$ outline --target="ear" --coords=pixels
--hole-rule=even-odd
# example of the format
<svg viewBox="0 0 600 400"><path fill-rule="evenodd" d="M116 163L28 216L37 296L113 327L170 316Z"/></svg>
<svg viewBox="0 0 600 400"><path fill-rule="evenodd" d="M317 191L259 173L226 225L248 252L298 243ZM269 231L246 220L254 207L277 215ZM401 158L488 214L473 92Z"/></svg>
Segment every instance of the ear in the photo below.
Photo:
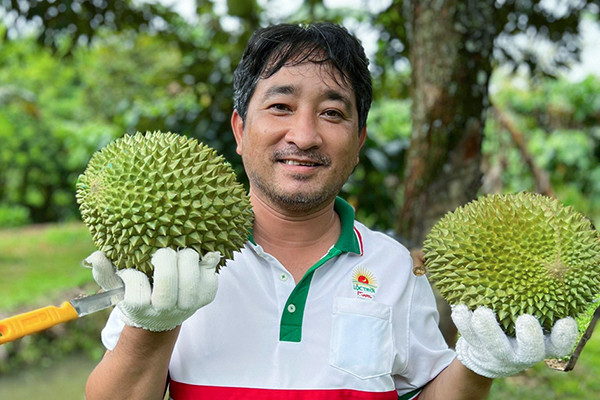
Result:
<svg viewBox="0 0 600 400"><path fill-rule="evenodd" d="M366 126L360 130L359 135L358 149L357 151L356 164L358 164L359 163L360 151L362 148L366 140L367 134L367 130Z"/></svg>
<svg viewBox="0 0 600 400"><path fill-rule="evenodd" d="M232 130L237 144L236 150L237 154L242 155L242 148L243 126L244 124L242 118L235 109L232 114L231 121Z"/></svg>
<svg viewBox="0 0 600 400"><path fill-rule="evenodd" d="M359 133L359 148L358 146L359 151L361 150L366 140L367 134L367 130L366 126L364 127L363 127Z"/></svg>

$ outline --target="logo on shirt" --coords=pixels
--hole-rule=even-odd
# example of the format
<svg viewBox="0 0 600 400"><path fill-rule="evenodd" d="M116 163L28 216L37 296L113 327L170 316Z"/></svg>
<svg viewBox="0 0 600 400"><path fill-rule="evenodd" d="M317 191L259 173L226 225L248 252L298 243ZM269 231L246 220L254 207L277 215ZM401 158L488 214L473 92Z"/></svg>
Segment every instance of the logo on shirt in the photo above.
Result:
<svg viewBox="0 0 600 400"><path fill-rule="evenodd" d="M377 280L373 273L369 270L363 267L356 267L352 273L352 279L353 289L356 293L357 297L369 299L373 299L378 286L377 284Z"/></svg>

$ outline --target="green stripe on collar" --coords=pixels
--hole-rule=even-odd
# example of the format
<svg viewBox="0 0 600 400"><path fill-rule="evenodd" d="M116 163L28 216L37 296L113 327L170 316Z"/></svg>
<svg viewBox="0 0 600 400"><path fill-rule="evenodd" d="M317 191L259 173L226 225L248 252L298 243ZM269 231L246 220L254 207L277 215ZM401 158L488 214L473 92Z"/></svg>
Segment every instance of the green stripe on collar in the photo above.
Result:
<svg viewBox="0 0 600 400"><path fill-rule="evenodd" d="M310 286L315 270L329 260L341 254L339 249L332 247L329 252L307 271L307 272L296 286L288 298L282 314L280 326L280 341L295 342L301 342L302 332L303 317Z"/></svg>
<svg viewBox="0 0 600 400"><path fill-rule="evenodd" d="M308 270L301 280L296 286L290 295L283 310L280 325L280 341L295 342L301 342L302 332L303 317L310 286L315 270L331 259L344 253L350 252L360 254L360 245L354 231L354 211L351 205L342 199L337 197L334 204L334 208L341 220L341 233L339 238L335 245L331 248L327 254Z"/></svg>
<svg viewBox="0 0 600 400"><path fill-rule="evenodd" d="M341 221L341 233L339 238L334 247L338 248L341 252L352 252L357 254L361 253L360 245L354 231L354 225L355 215L353 207L347 202L340 197L336 197L334 205L335 210L339 216Z"/></svg>

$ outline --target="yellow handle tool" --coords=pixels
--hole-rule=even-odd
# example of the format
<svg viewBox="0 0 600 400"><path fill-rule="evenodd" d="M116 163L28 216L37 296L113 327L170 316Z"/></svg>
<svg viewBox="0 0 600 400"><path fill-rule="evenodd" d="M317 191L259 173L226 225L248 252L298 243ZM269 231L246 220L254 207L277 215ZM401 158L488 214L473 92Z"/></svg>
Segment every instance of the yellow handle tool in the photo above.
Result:
<svg viewBox="0 0 600 400"><path fill-rule="evenodd" d="M61 323L76 319L77 318L106 308L115 304L122 300L124 295L124 289L122 287L93 295L82 297L64 302L59 306L48 306L0 320L0 345L20 338L24 336L44 330Z"/></svg>
<svg viewBox="0 0 600 400"><path fill-rule="evenodd" d="M60 307L54 306L49 306L0 320L0 344L15 340L27 335L47 329L55 325L75 319L80 316L70 302L63 302Z"/></svg>

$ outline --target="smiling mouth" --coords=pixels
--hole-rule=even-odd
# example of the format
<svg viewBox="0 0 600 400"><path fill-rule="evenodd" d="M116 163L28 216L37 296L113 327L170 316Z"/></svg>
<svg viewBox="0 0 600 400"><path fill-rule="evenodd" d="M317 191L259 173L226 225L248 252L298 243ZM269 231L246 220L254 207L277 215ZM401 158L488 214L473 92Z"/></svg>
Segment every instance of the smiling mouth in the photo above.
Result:
<svg viewBox="0 0 600 400"><path fill-rule="evenodd" d="M317 151L302 151L291 149L293 150L279 150L274 152L271 157L271 161L285 164L283 165L306 167L327 167L331 165L331 161L329 157Z"/></svg>
<svg viewBox="0 0 600 400"><path fill-rule="evenodd" d="M318 163L306 161L289 160L285 159L286 160L280 160L278 161L287 165L298 166L302 166L313 167L323 165Z"/></svg>

